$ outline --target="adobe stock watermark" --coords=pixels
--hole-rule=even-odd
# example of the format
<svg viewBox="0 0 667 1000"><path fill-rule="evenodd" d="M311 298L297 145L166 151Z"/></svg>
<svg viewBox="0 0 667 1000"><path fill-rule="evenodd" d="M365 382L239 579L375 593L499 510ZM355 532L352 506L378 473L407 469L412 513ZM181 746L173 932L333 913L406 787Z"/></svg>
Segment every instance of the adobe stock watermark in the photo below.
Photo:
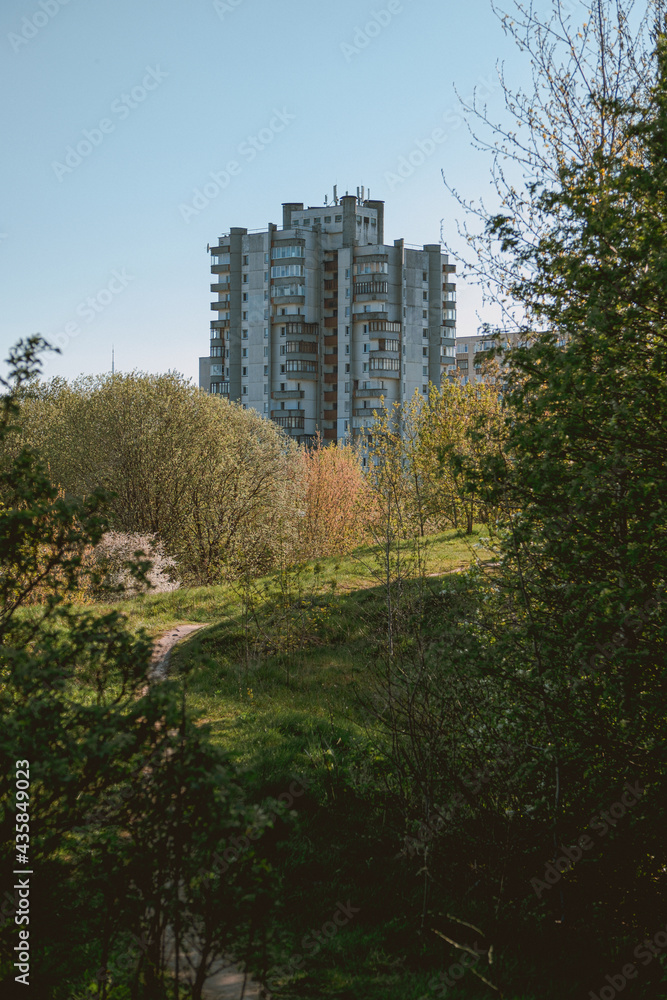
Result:
<svg viewBox="0 0 667 1000"><path fill-rule="evenodd" d="M465 804L467 798L460 792L454 792L447 804L434 807L432 817L428 823L422 823L419 829L417 837L405 836L403 848L396 857L412 857L418 852L423 849L440 833L447 822L451 821L456 809ZM501 772L504 767L512 762L516 754L514 749L508 746L505 749L505 756L497 759L483 768L464 774L460 780L467 786L472 795L478 795L484 784L488 783L493 775Z"/></svg>
<svg viewBox="0 0 667 1000"><path fill-rule="evenodd" d="M583 856L584 851L590 851L594 846L594 841L589 835L583 834L578 837L577 844L569 847L561 845L562 855L546 865L543 879L531 878L530 884L539 900L544 891L551 888L561 880L563 874L569 871ZM607 809L592 817L589 823L589 828L597 832L600 838L604 837L635 804L644 793L645 789L637 781L633 786L627 781L620 799Z"/></svg>
<svg viewBox="0 0 667 1000"><path fill-rule="evenodd" d="M429 1000L433 997L446 997L448 988L454 987L463 977L466 971L471 968L478 962L480 957L488 953L488 949L480 946L475 942L472 949L465 948L467 955L462 957L459 962L451 964L446 973L441 972L428 982L429 993L421 995L417 1000Z"/></svg>
<svg viewBox="0 0 667 1000"><path fill-rule="evenodd" d="M362 26L357 25L351 42L340 42L340 49L348 64L353 58L367 48L373 39L377 37L391 22L396 15L403 12L404 8L400 0L390 0L386 7L379 10L372 10L370 19Z"/></svg>
<svg viewBox="0 0 667 1000"><path fill-rule="evenodd" d="M225 14L233 12L238 7L246 0L213 0L213 6L220 20L224 20Z"/></svg>
<svg viewBox="0 0 667 1000"><path fill-rule="evenodd" d="M146 100L150 93L156 90L169 74L159 68L147 66L145 74L141 81L128 92L124 92L110 105L110 113L117 117L117 122L107 116L101 119L93 129L82 129L82 138L73 145L67 146L63 162L56 160L52 161L51 168L61 184L65 176L70 174L104 142L107 136L115 131L118 121L123 121L129 117L130 113Z"/></svg>
<svg viewBox="0 0 667 1000"><path fill-rule="evenodd" d="M360 909L351 905L349 898L346 904L339 902L330 920L325 922L319 930L311 930L302 938L301 947L307 957L313 957L320 951L324 941L332 939L338 932L340 928L349 923L353 916L360 912ZM294 952L283 966L274 966L267 972L266 985L269 990L279 989L278 980L293 977L295 973L303 968L305 963L304 955Z"/></svg>
<svg viewBox="0 0 667 1000"><path fill-rule="evenodd" d="M229 160L224 169L208 173L211 179L193 191L191 202L179 204L179 211L184 222L188 225L192 218L197 216L229 186L233 177L240 175L244 166L237 160ZM296 115L292 114L285 108L279 110L274 108L273 115L267 125L254 135L248 136L237 146L237 155L243 158L246 163L250 163L268 146L273 142L276 136L282 132L296 119Z"/></svg>
<svg viewBox="0 0 667 1000"><path fill-rule="evenodd" d="M75 310L76 315L86 323L90 324L111 305L114 300L120 295L135 278L133 275L127 273L126 268L113 269L106 285L101 288L93 295L88 296L78 304ZM50 342L62 351L69 345L71 341L82 333L82 327L77 321L71 320L64 325L62 329L51 338Z"/></svg>
<svg viewBox="0 0 667 1000"><path fill-rule="evenodd" d="M406 155L399 157L395 170L385 172L384 179L392 192L400 185L413 176L416 170L422 166L436 151L438 147L447 141L452 133L461 127L465 120L463 115L453 109L449 109L443 113L442 119L445 127L434 128L430 134L422 139L416 139L412 150ZM463 104L469 105L476 100L484 100L501 87L497 77L479 78L473 94L464 100Z"/></svg>
<svg viewBox="0 0 667 1000"><path fill-rule="evenodd" d="M68 4L71 0L40 0L38 7L31 16L24 16L22 19L20 33L9 33L7 37L10 44L15 53L19 52L23 45L27 45L59 12L62 7Z"/></svg>
<svg viewBox="0 0 667 1000"><path fill-rule="evenodd" d="M596 994L592 989L589 993L589 1000L613 1000L623 990L630 980L637 978L638 971L634 963L625 963L619 973L605 976L607 984L600 988ZM644 967L648 966L654 959L664 952L667 947L667 924L664 930L658 931L651 940L646 939L634 948L633 957L641 962Z"/></svg>
<svg viewBox="0 0 667 1000"><path fill-rule="evenodd" d="M648 599L642 606L641 610L630 611L626 614L620 624L620 628L614 633L609 642L603 645L596 641L595 647L599 651L591 655L587 665L585 660L581 660L579 664L585 674L599 672L605 664L605 661L610 662L617 651L627 645L629 640L628 630L637 634L648 619L666 600L667 594L660 592L655 597ZM598 662L602 658L602 663Z"/></svg>

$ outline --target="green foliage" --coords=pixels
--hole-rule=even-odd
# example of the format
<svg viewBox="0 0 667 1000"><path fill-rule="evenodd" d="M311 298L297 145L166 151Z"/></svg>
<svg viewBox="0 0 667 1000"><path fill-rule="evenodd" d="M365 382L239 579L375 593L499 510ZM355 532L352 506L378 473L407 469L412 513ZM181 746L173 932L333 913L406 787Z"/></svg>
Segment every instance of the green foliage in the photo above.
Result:
<svg viewBox="0 0 667 1000"><path fill-rule="evenodd" d="M171 682L150 683L150 642L145 634L131 635L121 614L77 609L66 601L80 586L82 551L98 540L103 529L99 494L79 503L61 499L34 453L11 443L21 416L22 389L34 376L43 342L36 337L13 351L0 424L3 450L0 573L6 606L0 626L0 746L6 766L0 779L0 856L5 874L15 867L14 760L29 761L29 862L31 870L30 985L36 994L59 1000L92 989L102 998L133 996L153 1000L163 997L172 973L165 950L171 940L190 950L193 999L200 996L206 962L227 950L246 952L256 946L270 899L271 864L260 838L273 821L267 809L248 805L236 771L185 710L183 692ZM1 977L14 985L13 948L18 939L13 910L3 906ZM39 585L42 601L22 610Z"/></svg>
<svg viewBox="0 0 667 1000"><path fill-rule="evenodd" d="M71 497L85 498L101 487L108 492L110 525L120 532L155 534L177 560L182 580L199 585L214 582L245 567L256 573L271 566L282 550L296 544L298 517L303 490L295 445L273 424L252 411L202 392L175 373L156 376L135 373L79 378L70 384L60 379L32 387L24 408L24 435L48 463L52 479Z"/></svg>

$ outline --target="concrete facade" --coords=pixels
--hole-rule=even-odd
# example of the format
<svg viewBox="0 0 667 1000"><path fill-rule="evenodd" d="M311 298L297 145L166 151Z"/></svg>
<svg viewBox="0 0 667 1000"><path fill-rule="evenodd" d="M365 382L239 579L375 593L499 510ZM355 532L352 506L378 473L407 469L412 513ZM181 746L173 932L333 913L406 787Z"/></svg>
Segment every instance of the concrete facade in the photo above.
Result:
<svg viewBox="0 0 667 1000"><path fill-rule="evenodd" d="M213 301L209 356L200 359L200 387L234 400L277 422L291 436L305 444L318 433L326 441L349 440L372 422L372 410L427 392L429 381L438 387L455 365L456 287L453 278L455 269L437 243L416 248L396 239L392 245L384 245L384 202L367 199L361 194L344 196L328 205L307 208L301 203L283 203L282 228L272 223L257 233L234 227L210 248Z"/></svg>

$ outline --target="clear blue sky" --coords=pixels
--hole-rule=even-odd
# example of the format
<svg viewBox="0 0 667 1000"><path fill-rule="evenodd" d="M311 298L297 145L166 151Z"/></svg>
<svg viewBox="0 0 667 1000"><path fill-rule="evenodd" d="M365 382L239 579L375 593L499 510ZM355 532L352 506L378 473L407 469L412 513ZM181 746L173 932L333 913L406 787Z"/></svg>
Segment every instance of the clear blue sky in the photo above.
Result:
<svg viewBox="0 0 667 1000"><path fill-rule="evenodd" d="M385 241L401 237L414 244L439 241L441 218L450 233L460 211L441 183L441 167L467 196L490 196L489 161L472 148L453 88L466 98L477 85L494 114L502 114L502 98L495 74L496 60L506 58L511 73L528 73L485 0L456 3L446 0L338 0L337 4L297 0L3 0L0 27L4 154L0 166L4 196L0 219L0 266L2 281L1 357L15 340L36 332L65 344L62 357L51 359L45 373L70 377L109 369L113 342L119 370L178 371L196 379L198 355L208 352L210 301L207 244L234 225L256 230L281 221L281 202L291 200L319 205L337 182L339 194L363 184L385 202ZM459 285L459 335L475 333L479 293ZM407 158L438 128L446 136L404 180L395 180L401 157ZM229 179L223 174L230 161L237 165ZM196 188L212 197L194 202ZM210 180L217 173L225 189Z"/></svg>

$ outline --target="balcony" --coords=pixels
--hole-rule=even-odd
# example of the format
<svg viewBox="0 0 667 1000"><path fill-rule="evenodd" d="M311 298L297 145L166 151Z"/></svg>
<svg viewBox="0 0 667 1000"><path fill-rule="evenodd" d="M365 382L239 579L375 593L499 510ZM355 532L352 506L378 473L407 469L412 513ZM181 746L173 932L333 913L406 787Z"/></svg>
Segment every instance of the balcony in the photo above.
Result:
<svg viewBox="0 0 667 1000"><path fill-rule="evenodd" d="M304 398L305 394L304 390L277 390L271 392L271 398L275 400L300 399Z"/></svg>
<svg viewBox="0 0 667 1000"><path fill-rule="evenodd" d="M323 304L325 309L332 310L337 308L337 298L325 298Z"/></svg>
<svg viewBox="0 0 667 1000"><path fill-rule="evenodd" d="M323 380L325 384L337 384L339 379L337 372L333 372L329 373L324 373Z"/></svg>
<svg viewBox="0 0 667 1000"><path fill-rule="evenodd" d="M355 397L360 398L380 398L387 395L387 388L377 388L359 389L355 390Z"/></svg>
<svg viewBox="0 0 667 1000"><path fill-rule="evenodd" d="M276 424L286 430L304 430L304 415L302 410L298 414L294 411L272 411L271 416Z"/></svg>
<svg viewBox="0 0 667 1000"><path fill-rule="evenodd" d="M337 347L338 343L338 338L337 334L333 335L326 335L324 338L324 343L325 347Z"/></svg>
<svg viewBox="0 0 667 1000"><path fill-rule="evenodd" d="M359 282L355 281L354 288L354 292L355 296L360 295L384 295L388 294L388 282L386 281L363 281Z"/></svg>
<svg viewBox="0 0 667 1000"><path fill-rule="evenodd" d="M369 330L370 334L383 333L400 334L401 330L401 322L388 321L386 318L383 320L371 320L369 323Z"/></svg>
<svg viewBox="0 0 667 1000"><path fill-rule="evenodd" d="M222 274L230 272L230 264L229 263L225 264L211 264L211 273L216 274Z"/></svg>
<svg viewBox="0 0 667 1000"><path fill-rule="evenodd" d="M381 416L387 412L385 407L380 406L376 407L355 408L352 414L356 417L360 417L373 418L375 413L377 416Z"/></svg>
<svg viewBox="0 0 667 1000"><path fill-rule="evenodd" d="M326 428L323 432L323 440L336 440L337 436L336 428Z"/></svg>
<svg viewBox="0 0 667 1000"><path fill-rule="evenodd" d="M285 354L289 355L303 353L311 355L317 353L317 343L314 341L300 341L296 342L291 342L286 344Z"/></svg>
<svg viewBox="0 0 667 1000"><path fill-rule="evenodd" d="M446 319L448 318L442 320L442 326L448 328L456 328L456 319Z"/></svg>
<svg viewBox="0 0 667 1000"><path fill-rule="evenodd" d="M352 318L355 323L379 321L388 322L387 312L378 310L377 311L355 312Z"/></svg>
<svg viewBox="0 0 667 1000"><path fill-rule="evenodd" d="M372 359L389 359L400 360L400 352L397 350L387 350L379 349L377 350L371 350L367 355Z"/></svg>
<svg viewBox="0 0 667 1000"><path fill-rule="evenodd" d="M288 317L274 317L275 324L285 325L287 335L298 335L317 336L319 328L317 324L291 321L284 322Z"/></svg>
<svg viewBox="0 0 667 1000"><path fill-rule="evenodd" d="M324 263L324 270L327 272L336 271L338 267L338 263L337 258L330 260L326 260Z"/></svg>
<svg viewBox="0 0 667 1000"><path fill-rule="evenodd" d="M230 308L230 303L227 299L226 301L219 301L211 303L211 310L216 311L228 311Z"/></svg>
<svg viewBox="0 0 667 1000"><path fill-rule="evenodd" d="M324 395L324 402L333 402L337 401L338 394L337 391L325 391L323 395Z"/></svg>
<svg viewBox="0 0 667 1000"><path fill-rule="evenodd" d="M337 289L337 281L333 279L325 279L324 283L324 287L325 291L331 291Z"/></svg>
<svg viewBox="0 0 667 1000"><path fill-rule="evenodd" d="M218 319L211 322L211 328L215 330L227 329L230 325L230 319Z"/></svg>
<svg viewBox="0 0 667 1000"><path fill-rule="evenodd" d="M337 329L338 325L338 317L325 317L324 322L324 326L329 329L333 328Z"/></svg>
<svg viewBox="0 0 667 1000"><path fill-rule="evenodd" d="M328 420L335 421L338 415L336 409L332 409L328 410L323 410L323 419Z"/></svg>
<svg viewBox="0 0 667 1000"><path fill-rule="evenodd" d="M230 289L230 282L229 281L225 282L212 283L210 286L210 291L215 293L220 292L228 292Z"/></svg>

